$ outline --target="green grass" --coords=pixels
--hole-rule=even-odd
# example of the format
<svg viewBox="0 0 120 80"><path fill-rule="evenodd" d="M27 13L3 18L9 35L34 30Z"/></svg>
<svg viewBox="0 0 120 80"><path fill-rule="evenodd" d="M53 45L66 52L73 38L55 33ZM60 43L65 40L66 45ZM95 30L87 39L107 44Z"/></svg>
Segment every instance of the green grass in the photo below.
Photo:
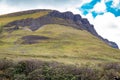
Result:
<svg viewBox="0 0 120 80"><path fill-rule="evenodd" d="M43 26L38 30L33 32L23 29L17 30L10 33L6 32L3 32L1 40L0 52L1 58L6 57L4 58L21 59L28 59L32 58L39 59L47 61L55 61L64 63L69 64L79 64L84 63L82 64L89 63L94 64L104 62L117 62L120 60L119 55L120 57L120 51L116 49L114 49L110 47L100 40L88 32L83 30L79 30L71 27L60 25L54 24L51 24ZM45 40L40 40L39 43L33 44L22 44L20 43L24 40L21 40L21 37L26 36L28 35L33 35L49 37L51 39Z"/></svg>
<svg viewBox="0 0 120 80"><path fill-rule="evenodd" d="M5 24L6 24L13 21L23 19L32 18L36 18L41 17L46 15L51 11L39 11L41 12L37 12L32 14L27 14L19 16L7 17L9 16L3 17L0 18L0 23Z"/></svg>

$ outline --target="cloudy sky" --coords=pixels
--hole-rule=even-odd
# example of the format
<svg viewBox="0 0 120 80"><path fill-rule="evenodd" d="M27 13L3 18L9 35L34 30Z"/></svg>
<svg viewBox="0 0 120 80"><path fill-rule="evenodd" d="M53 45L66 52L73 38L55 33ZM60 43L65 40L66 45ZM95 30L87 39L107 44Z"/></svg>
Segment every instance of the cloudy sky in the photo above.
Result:
<svg viewBox="0 0 120 80"><path fill-rule="evenodd" d="M83 17L88 18L91 24L94 24L94 26L97 32L103 37L112 41L116 42L119 46L120 48L120 0L0 0L0 15L13 12L25 10L34 9L53 9L58 10L62 12L67 11L71 11L76 14L80 14Z"/></svg>

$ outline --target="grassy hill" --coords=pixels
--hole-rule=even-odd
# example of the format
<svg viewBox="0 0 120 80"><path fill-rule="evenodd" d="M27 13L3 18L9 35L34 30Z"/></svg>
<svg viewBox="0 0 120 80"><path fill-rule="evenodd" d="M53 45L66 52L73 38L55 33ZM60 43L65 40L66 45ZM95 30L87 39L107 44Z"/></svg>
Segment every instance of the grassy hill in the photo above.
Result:
<svg viewBox="0 0 120 80"><path fill-rule="evenodd" d="M35 31L31 31L29 28L29 26L23 28L22 26L19 30L15 30L11 32L5 30L5 28L3 28L3 31L0 36L1 36L0 51L1 58L5 58L20 59L25 58L23 59L29 58L33 58L51 61L55 61L65 63L75 64L79 64L89 62L91 63L96 62L94 63L101 62L106 62L119 61L120 51L116 49L114 49L105 44L105 43L94 36L85 30L81 30L68 26L66 26L58 24L47 24ZM0 19L0 23L4 25L12 21L28 18L35 18L40 17L46 15L51 11L42 11L29 14L22 14L18 16L14 14L13 12L14 16L10 16L10 14L1 16Z"/></svg>
<svg viewBox="0 0 120 80"><path fill-rule="evenodd" d="M84 30L79 30L71 27L55 24L48 24L50 25L45 25L43 26L39 29L35 31L32 31L26 28L27 29L22 29L11 32L3 32L1 36L1 41L0 52L1 58L5 57L6 58L18 59L25 58L35 58L45 60L62 62L64 63L77 64L89 62L98 62L115 61L119 61L120 51L116 49L114 49L110 47L100 40L88 32ZM35 38L33 39L29 38L31 37ZM40 37L42 38L39 39L39 36ZM23 38L26 37L26 39ZM44 38L45 36L45 40ZM38 37L38 40L37 38Z"/></svg>
<svg viewBox="0 0 120 80"><path fill-rule="evenodd" d="M73 21L68 20L54 17L52 20L57 21L56 24L48 24L43 25L38 29L34 31L30 30L30 26L25 26L23 27L18 25L20 29L17 29L9 31L9 29L13 28L14 26L7 27L3 26L13 21L31 18L35 18L34 19L48 15L51 11L52 10L38 10L36 11L26 11L8 14L0 16L0 80L113 80L116 76L120 77L120 50L116 49L113 48L109 46L104 42L86 30L82 30L68 25L68 24ZM60 20L60 24L57 24ZM73 25L73 23L72 23L69 25Z"/></svg>

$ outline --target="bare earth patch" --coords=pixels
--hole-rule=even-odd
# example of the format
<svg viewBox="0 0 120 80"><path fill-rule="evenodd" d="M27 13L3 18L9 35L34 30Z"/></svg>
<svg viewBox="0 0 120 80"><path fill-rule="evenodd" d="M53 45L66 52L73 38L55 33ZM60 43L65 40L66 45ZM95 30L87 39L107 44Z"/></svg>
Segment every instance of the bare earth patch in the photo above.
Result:
<svg viewBox="0 0 120 80"><path fill-rule="evenodd" d="M29 36L25 36L21 38L23 40L22 44L34 44L39 42L37 41L44 40L48 40L49 38L44 36L32 35L27 35Z"/></svg>

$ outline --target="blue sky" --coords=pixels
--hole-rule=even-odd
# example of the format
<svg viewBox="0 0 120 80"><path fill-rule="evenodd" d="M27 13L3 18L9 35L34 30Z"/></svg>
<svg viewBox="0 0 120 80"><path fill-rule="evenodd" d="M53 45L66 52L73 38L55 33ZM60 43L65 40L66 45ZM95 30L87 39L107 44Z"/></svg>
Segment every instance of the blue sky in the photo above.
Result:
<svg viewBox="0 0 120 80"><path fill-rule="evenodd" d="M90 10L94 18L98 15L102 15L105 13L101 11L102 12L96 12L95 10L91 11L97 3L99 3L103 0L93 0L89 2L82 5L79 9L80 10L81 10L84 15L85 15L89 14ZM105 2L106 8L106 12L109 12L113 14L117 17L120 16L120 9L118 7L114 7L112 6L114 2L112 1L114 0L109 0ZM120 6L120 4L119 2L117 6Z"/></svg>
<svg viewBox="0 0 120 80"><path fill-rule="evenodd" d="M79 9L83 11L81 12L85 15L87 15L91 9L93 9L96 4L97 3L101 1L102 0L93 0L89 2L82 5ZM94 11L93 14L93 16L96 16L97 15Z"/></svg>
<svg viewBox="0 0 120 80"><path fill-rule="evenodd" d="M76 14L79 14L86 18L88 18L91 24L93 24L96 30L101 36L117 43L119 46L120 48L120 0L0 0L0 14L4 14L13 12L26 10L33 9L54 9L58 10L62 12L67 11L71 11Z"/></svg>

